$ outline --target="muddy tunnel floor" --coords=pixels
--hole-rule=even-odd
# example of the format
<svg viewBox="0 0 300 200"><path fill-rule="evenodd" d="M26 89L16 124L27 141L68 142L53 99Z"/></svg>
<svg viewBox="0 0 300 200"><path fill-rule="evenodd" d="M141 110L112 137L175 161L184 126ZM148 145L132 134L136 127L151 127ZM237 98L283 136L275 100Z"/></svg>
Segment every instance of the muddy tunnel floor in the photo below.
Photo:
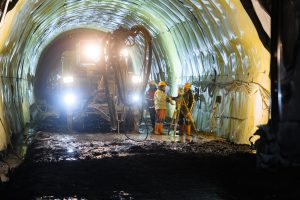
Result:
<svg viewBox="0 0 300 200"><path fill-rule="evenodd" d="M255 155L247 145L237 145L205 135L199 135L188 138L183 136L150 136L146 142L136 142L129 140L122 134L102 133L87 134L83 133L61 133L39 132L30 147L26 158L20 167L11 172L10 183L1 183L0 188L1 195L0 199L118 199L122 200L133 199L233 199L300 199L300 174L298 169L267 171L257 170ZM143 137L133 134L129 137Z"/></svg>

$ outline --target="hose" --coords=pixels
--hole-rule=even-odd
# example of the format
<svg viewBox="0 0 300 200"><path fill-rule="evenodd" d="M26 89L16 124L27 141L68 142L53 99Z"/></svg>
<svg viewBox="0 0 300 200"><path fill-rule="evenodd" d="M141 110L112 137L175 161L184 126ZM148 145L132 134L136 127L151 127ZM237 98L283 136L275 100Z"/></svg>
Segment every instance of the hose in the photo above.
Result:
<svg viewBox="0 0 300 200"><path fill-rule="evenodd" d="M125 137L129 140L136 142L143 142L147 140L149 135L149 130L148 126L144 117L140 120L140 123L138 124L141 124L143 120L145 122L146 130L146 134L145 138L144 138L140 140L131 138L132 137L128 136L128 134L126 130L124 132Z"/></svg>
<svg viewBox="0 0 300 200"><path fill-rule="evenodd" d="M139 122L139 128L143 122L144 122L146 130L146 134L145 138L141 139L142 140L132 138L128 135L126 125L125 127L126 122L124 121L123 127L124 135L127 139L135 142L143 142L147 140L149 136L149 126L146 120L143 115L143 110L144 110L142 106L141 113L141 118ZM131 110L131 107L129 107L129 110Z"/></svg>

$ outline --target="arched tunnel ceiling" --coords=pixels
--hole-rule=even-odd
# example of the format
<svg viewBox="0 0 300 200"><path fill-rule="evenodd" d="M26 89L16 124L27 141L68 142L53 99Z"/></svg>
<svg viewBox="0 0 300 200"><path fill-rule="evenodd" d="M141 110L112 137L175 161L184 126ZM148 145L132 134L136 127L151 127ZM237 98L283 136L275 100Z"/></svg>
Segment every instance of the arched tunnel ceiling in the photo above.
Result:
<svg viewBox="0 0 300 200"><path fill-rule="evenodd" d="M29 108L34 104L33 85L36 67L42 51L58 36L67 31L79 28L90 28L108 32L116 29L120 26L128 28L138 24L144 25L150 32L153 38L154 54L151 76L156 79L165 79L170 82L172 92L176 94L177 86L186 81L191 81L194 86L201 89L202 100L196 104L198 109L194 111L198 129L206 131L212 131L237 143L248 143L248 139L254 132L258 124L266 123L268 118L269 90L269 53L263 46L252 23L241 4L239 0L167 0L161 1L151 0L84 0L76 1L72 0L34 1L20 0L14 9L6 17L4 25L0 30L0 63L2 82L1 118L2 122L0 133L2 143L0 149L4 149L9 141L10 135L19 133L29 120ZM222 102L217 104L215 102L216 96L223 96Z"/></svg>

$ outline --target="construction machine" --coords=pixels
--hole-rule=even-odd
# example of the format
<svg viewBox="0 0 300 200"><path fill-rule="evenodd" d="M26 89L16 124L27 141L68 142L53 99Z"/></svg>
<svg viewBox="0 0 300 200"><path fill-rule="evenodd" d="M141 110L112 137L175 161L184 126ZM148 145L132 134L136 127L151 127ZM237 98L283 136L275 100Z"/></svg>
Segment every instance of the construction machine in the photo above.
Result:
<svg viewBox="0 0 300 200"><path fill-rule="evenodd" d="M126 123L127 127L131 127L132 130L136 129L138 122L141 117L142 109L142 99L150 74L152 55L152 47L150 34L144 26L135 26L129 29L120 28L111 33L107 33L99 40L80 40L76 46L76 49L63 52L61 58L61 71L57 80L60 84L54 84L57 86L55 91L57 96L63 97L60 112L67 117L68 128L71 129L75 126L84 129L84 118L90 114L95 114L101 117L101 119L109 123L111 130L120 130L120 125ZM139 68L134 70L128 55L128 50L137 46L137 39L140 46L143 41L142 48L138 48L143 60L142 64Z"/></svg>

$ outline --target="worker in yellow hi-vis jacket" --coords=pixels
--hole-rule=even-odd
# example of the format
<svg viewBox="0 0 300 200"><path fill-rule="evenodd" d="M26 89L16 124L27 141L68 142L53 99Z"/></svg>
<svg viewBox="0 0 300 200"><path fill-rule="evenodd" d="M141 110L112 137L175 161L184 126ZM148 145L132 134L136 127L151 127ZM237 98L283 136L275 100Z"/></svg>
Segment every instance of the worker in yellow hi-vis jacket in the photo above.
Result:
<svg viewBox="0 0 300 200"><path fill-rule="evenodd" d="M163 133L163 123L166 117L167 106L167 102L169 102L171 101L170 97L169 97L165 94L166 82L162 81L160 81L158 85L158 89L156 91L154 95L154 105L156 113L156 120L154 134L157 134L162 135Z"/></svg>

